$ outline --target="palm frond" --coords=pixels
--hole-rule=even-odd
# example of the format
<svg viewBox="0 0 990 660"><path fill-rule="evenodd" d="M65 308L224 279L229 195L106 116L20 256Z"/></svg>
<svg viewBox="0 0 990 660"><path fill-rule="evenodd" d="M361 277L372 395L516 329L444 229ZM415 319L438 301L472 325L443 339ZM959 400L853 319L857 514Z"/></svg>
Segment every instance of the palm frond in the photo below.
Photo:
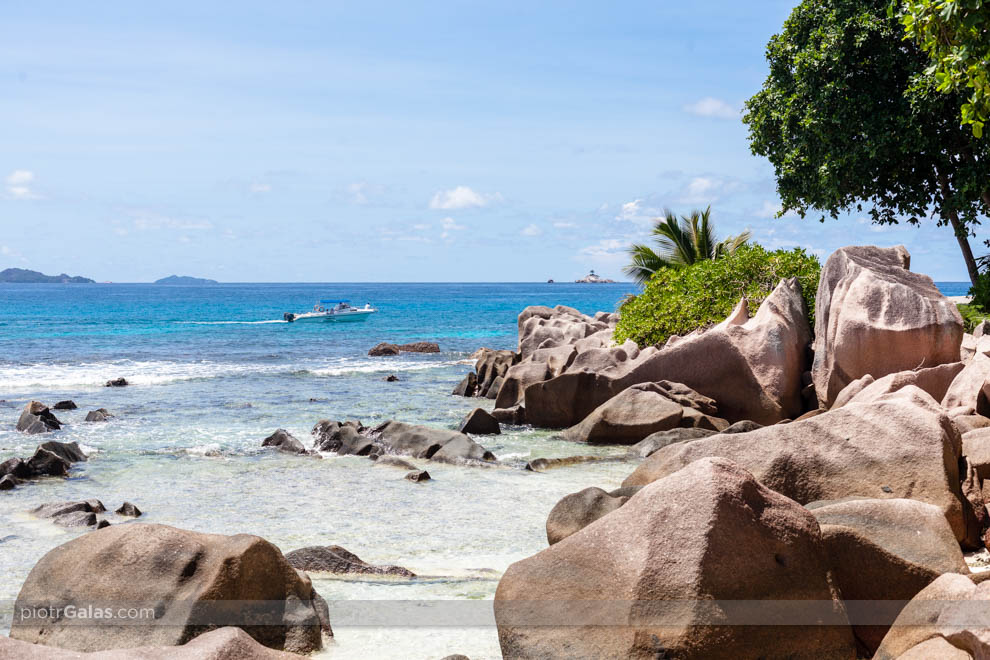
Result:
<svg viewBox="0 0 990 660"><path fill-rule="evenodd" d="M626 274L639 284L644 284L658 269L671 266L671 262L648 246L640 244L634 244L629 248L630 264L623 269Z"/></svg>

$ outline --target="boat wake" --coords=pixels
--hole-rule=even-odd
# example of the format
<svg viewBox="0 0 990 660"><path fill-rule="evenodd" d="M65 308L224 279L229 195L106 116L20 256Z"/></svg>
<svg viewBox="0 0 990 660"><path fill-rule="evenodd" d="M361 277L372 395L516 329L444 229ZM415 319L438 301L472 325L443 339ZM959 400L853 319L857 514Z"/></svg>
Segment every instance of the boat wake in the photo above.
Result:
<svg viewBox="0 0 990 660"><path fill-rule="evenodd" d="M239 320L202 321L175 321L176 324L191 325L250 325L273 324L284 324L289 322L283 319L273 319L271 320L245 321Z"/></svg>

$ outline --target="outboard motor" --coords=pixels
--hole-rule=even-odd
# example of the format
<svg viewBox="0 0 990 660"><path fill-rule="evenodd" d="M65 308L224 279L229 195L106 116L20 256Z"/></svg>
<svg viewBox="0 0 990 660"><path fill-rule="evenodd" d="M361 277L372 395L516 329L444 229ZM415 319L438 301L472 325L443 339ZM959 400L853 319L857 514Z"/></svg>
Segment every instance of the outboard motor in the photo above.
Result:
<svg viewBox="0 0 990 660"><path fill-rule="evenodd" d="M294 313L290 313L286 312L288 313L284 313L283 318L286 322L292 323L295 319L295 315Z"/></svg>

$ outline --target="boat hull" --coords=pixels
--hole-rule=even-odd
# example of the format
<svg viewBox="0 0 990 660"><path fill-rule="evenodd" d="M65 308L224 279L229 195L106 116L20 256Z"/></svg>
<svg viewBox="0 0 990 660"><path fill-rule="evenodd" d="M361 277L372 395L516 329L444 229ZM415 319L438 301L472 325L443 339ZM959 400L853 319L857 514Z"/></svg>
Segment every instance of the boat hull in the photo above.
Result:
<svg viewBox="0 0 990 660"><path fill-rule="evenodd" d="M312 313L295 316L292 322L297 323L312 323L316 322L323 323L362 322L376 312L369 310L359 310L359 311L329 314L330 313Z"/></svg>

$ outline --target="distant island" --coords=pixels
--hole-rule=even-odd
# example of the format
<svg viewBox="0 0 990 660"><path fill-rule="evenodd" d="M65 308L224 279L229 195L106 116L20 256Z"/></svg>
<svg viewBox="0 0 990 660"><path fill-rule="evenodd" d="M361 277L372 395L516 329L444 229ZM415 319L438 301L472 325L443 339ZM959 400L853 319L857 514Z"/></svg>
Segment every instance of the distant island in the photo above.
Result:
<svg viewBox="0 0 990 660"><path fill-rule="evenodd" d="M0 272L0 283L70 283L77 284L94 283L94 280L88 278L77 276L70 276L64 273L52 276L36 271L18 268L8 268Z"/></svg>
<svg viewBox="0 0 990 660"><path fill-rule="evenodd" d="M178 285L218 284L216 280L186 276L172 275L155 281L154 284Z"/></svg>
<svg viewBox="0 0 990 660"><path fill-rule="evenodd" d="M594 270L591 270L589 274L583 278L575 280L576 283L615 283L614 280L603 278L595 274Z"/></svg>

